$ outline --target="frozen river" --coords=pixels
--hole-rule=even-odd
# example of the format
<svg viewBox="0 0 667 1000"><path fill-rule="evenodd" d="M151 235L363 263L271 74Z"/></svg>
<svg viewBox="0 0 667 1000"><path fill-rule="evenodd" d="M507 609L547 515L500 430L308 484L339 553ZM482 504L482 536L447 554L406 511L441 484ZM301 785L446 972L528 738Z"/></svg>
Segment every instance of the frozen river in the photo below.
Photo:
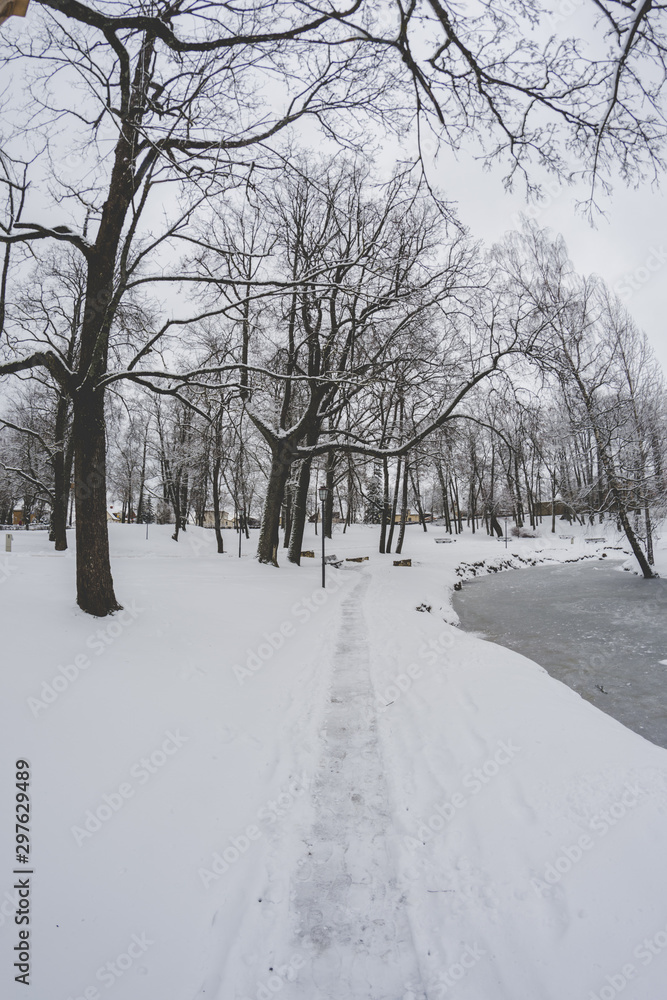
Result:
<svg viewBox="0 0 667 1000"><path fill-rule="evenodd" d="M521 653L542 665L552 676L565 683L589 701L631 729L667 749L667 580L646 580L618 570L618 564L598 561L503 572L465 583L462 590L454 594L454 606L464 628Z"/></svg>

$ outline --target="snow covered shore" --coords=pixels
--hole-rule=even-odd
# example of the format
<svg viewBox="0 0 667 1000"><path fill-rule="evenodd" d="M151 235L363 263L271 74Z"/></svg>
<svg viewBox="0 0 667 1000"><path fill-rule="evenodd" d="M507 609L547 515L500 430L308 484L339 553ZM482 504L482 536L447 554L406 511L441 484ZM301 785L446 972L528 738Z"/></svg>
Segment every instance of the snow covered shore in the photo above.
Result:
<svg viewBox="0 0 667 1000"><path fill-rule="evenodd" d="M74 607L73 554L53 554L42 533L14 532L14 551L0 560L3 631L3 782L0 854L4 861L0 926L2 996L26 996L13 965L18 936L14 866L14 761L25 758L32 765L31 984L38 1000L264 1000L275 995L296 1000L595 1000L659 1000L667 985L667 753L620 726L523 657L460 632L449 602L451 587L465 574L503 560L567 559L589 555L596 545L552 536L503 542L467 534L452 544L434 544L444 530L409 528L403 555L414 561L408 569L377 553L377 529L358 526L328 543L328 552L370 559L329 570L327 591L321 592L318 558L277 570L257 565L252 556L216 555L212 532L190 528L176 545L168 528L110 525L115 583L126 612L98 621Z"/></svg>

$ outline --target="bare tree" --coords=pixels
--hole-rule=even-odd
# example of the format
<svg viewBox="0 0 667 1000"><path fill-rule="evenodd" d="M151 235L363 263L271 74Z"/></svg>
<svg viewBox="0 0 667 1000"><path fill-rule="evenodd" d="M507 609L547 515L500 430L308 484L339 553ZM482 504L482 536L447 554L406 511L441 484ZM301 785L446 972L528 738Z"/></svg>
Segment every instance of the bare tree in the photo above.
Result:
<svg viewBox="0 0 667 1000"><path fill-rule="evenodd" d="M430 118L444 142L456 147L464 133L490 136L489 155L509 158L510 176L521 171L532 189L531 160L566 174L568 154L578 156L596 178L617 163L628 178L660 169L664 124L660 100L665 81L664 42L659 6L598 2L600 24L588 51L575 39L549 38L540 49L523 29L540 18L529 0L481 1L474 13L434 0L404 4L353 0L342 8L272 2L244 6L183 4L157 0L140 10L125 1L104 11L77 0L35 1L28 31L3 30L3 59L28 90L6 114L0 168L6 203L0 239L5 245L0 282L0 312L7 330L7 307L30 255L39 255L44 241L74 249L81 257L85 289L76 359L68 360L59 347L36 331L32 343L5 343L0 375L44 368L72 404L77 520L77 600L83 611L104 616L118 608L110 568L106 522L105 392L110 380L128 377L177 323L169 319L150 336L130 343L120 330L119 309L130 290L171 279L170 250L174 238L186 229L199 202L261 174L270 141L305 115L315 118L325 134L360 146L373 118L386 128ZM26 149L27 125L48 138L41 149ZM262 558L274 555L273 526L262 542ZM161 207L166 209L164 228L154 231ZM168 194L167 181L179 190Z"/></svg>
<svg viewBox="0 0 667 1000"><path fill-rule="evenodd" d="M157 336L129 344L119 328L119 308L130 291L146 281L146 270L159 254L168 255L168 240L187 226L194 207L215 190L220 192L244 180L262 158L262 144L306 114L322 117L369 103L381 65L370 47L358 41L336 49L342 11L310 14L297 8L220 9L222 19L163 1L138 14L133 6L110 14L73 0L46 1L37 7L28 35L8 39L3 50L4 60L27 72L31 98L15 117L15 136L7 137L0 163L7 204L0 241L18 253L11 268L7 252L2 281L4 309L11 277L19 283L25 255L38 253L42 241L64 244L81 255L85 289L77 359L70 363L59 346L36 334L31 343L9 350L0 375L44 368L72 401L77 519L77 600L83 611L103 616L117 609L109 559L106 514L105 394L109 366L129 372L155 347ZM10 152L16 147L25 156L20 114L50 137L28 166ZM32 174L49 174L54 201L38 223L28 187ZM282 107L273 117L255 97L258 73L274 81L274 96L283 96ZM145 218L155 219L160 202L166 211L166 226L156 234ZM155 267L154 281L164 277L164 260ZM65 143L60 132L65 122L71 126ZM301 54L298 79L293 72ZM178 188L167 194L167 181ZM244 149L257 150L245 159Z"/></svg>
<svg viewBox="0 0 667 1000"><path fill-rule="evenodd" d="M638 403L639 385L648 378L648 348L644 338L638 338L634 327L619 303L613 300L599 280L581 278L574 272L562 240L551 241L548 234L531 224L509 238L499 258L517 294L532 306L533 320L539 324L547 312L551 317L533 351L538 364L555 378L572 413L578 409L593 437L599 462L604 474L609 503L627 538L644 577L654 576L640 537L631 522L631 511L637 504L636 475L629 478L624 474L625 450L619 440L619 429L627 423L626 408L631 409L633 438L638 428L632 407ZM643 444L639 454L639 474L645 476L647 452ZM643 370L641 378L637 378L635 367L638 363Z"/></svg>

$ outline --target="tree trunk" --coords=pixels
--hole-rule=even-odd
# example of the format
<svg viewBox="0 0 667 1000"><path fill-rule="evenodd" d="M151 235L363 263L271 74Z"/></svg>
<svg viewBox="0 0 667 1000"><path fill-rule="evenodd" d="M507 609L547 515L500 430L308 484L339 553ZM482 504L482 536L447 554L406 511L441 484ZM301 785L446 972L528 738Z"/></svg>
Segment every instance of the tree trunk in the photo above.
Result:
<svg viewBox="0 0 667 1000"><path fill-rule="evenodd" d="M311 467L311 459L304 459L300 464L295 492L293 497L292 512L292 521L289 541L288 560L300 566L300 562L307 511L307 500L310 483Z"/></svg>
<svg viewBox="0 0 667 1000"><path fill-rule="evenodd" d="M327 499L324 505L324 511L323 530L326 538L332 539L334 498L334 483L335 467L336 461L334 452L329 452L327 456L325 471L325 482L328 489Z"/></svg>
<svg viewBox="0 0 667 1000"><path fill-rule="evenodd" d="M636 558L639 564L645 579L652 579L655 575L652 570L633 530L625 510L621 508L619 500L617 500L619 507L619 519ZM612 492L616 492L613 485Z"/></svg>
<svg viewBox="0 0 667 1000"><path fill-rule="evenodd" d="M655 575L650 566L635 533L632 528L625 506L623 495L617 476L615 464L602 439L600 430L595 418L593 403L582 382L577 375L577 382L590 422L591 427L597 446L599 456L604 468L609 488L618 513L618 517L645 579L652 579Z"/></svg>
<svg viewBox="0 0 667 1000"><path fill-rule="evenodd" d="M67 521L67 508L70 488L71 466L71 449L66 448L65 440L69 407L69 402L65 394L60 394L58 400L56 411L55 426L56 449L54 455L54 495L51 524L52 533L56 551L63 551L67 549L66 525Z"/></svg>
<svg viewBox="0 0 667 1000"><path fill-rule="evenodd" d="M552 510L551 519L552 521L551 532L555 534L556 528L556 480L555 475L552 474L551 478L552 488L551 492Z"/></svg>
<svg viewBox="0 0 667 1000"><path fill-rule="evenodd" d="M182 477L180 508L181 512L181 531L186 532L189 503L189 475L186 471Z"/></svg>
<svg viewBox="0 0 667 1000"><path fill-rule="evenodd" d="M352 524L354 515L354 485L352 456L348 454L347 492L347 507L345 524L345 528Z"/></svg>
<svg viewBox="0 0 667 1000"><path fill-rule="evenodd" d="M499 539L500 538L503 537L503 530L497 519L495 513L491 512L490 515L490 522L491 534L495 533Z"/></svg>
<svg viewBox="0 0 667 1000"><path fill-rule="evenodd" d="M402 489L402 499L401 518L399 534L397 545L395 550L396 554L401 554L405 533L405 529L407 517L408 487L409 464L406 458L404 467Z"/></svg>
<svg viewBox="0 0 667 1000"><path fill-rule="evenodd" d="M420 524L426 533L427 529L423 506L421 499L420 485L417 478L416 480L410 467L410 481L414 493Z"/></svg>
<svg viewBox="0 0 667 1000"><path fill-rule="evenodd" d="M654 558L653 539L652 524L649 504L646 502L645 509L646 543L648 564L652 566L654 565Z"/></svg>
<svg viewBox="0 0 667 1000"><path fill-rule="evenodd" d="M456 534L462 534L463 530L463 521L462 512L460 506L460 499L458 490L458 486L454 478L450 476L450 487L452 503L454 525Z"/></svg>
<svg viewBox="0 0 667 1000"><path fill-rule="evenodd" d="M74 399L73 427L75 467L77 603L84 612L102 617L122 608L115 596L110 564L107 522L106 485L106 447L103 390L80 389Z"/></svg>
<svg viewBox="0 0 667 1000"><path fill-rule="evenodd" d="M516 521L517 527L521 528L524 524L523 511L523 506L520 487L519 466L519 458L518 451L515 451L514 458L514 481L516 496Z"/></svg>
<svg viewBox="0 0 667 1000"><path fill-rule="evenodd" d="M389 497L390 482L389 477L388 459L384 456L383 461L383 496L379 552L385 554L386 536L387 528L391 512Z"/></svg>
<svg viewBox="0 0 667 1000"><path fill-rule="evenodd" d="M144 438L141 473L140 478L139 493L136 517L136 523L144 523L144 497L146 472L147 432Z"/></svg>
<svg viewBox="0 0 667 1000"><path fill-rule="evenodd" d="M217 552L224 555L224 544L221 530L220 513L220 480L221 458L218 450L213 463L212 472L212 491L214 522L214 528L217 544Z"/></svg>
<svg viewBox="0 0 667 1000"><path fill-rule="evenodd" d="M452 535L452 525L449 510L449 506L447 486L441 462L438 461L436 466L441 493L442 501L442 512L444 516L446 529L449 534Z"/></svg>
<svg viewBox="0 0 667 1000"><path fill-rule="evenodd" d="M164 462L168 495L174 511L175 523L175 530L172 536L173 540L178 541L181 524L181 509L180 504L181 500L180 477L180 472L176 480L172 482L171 473L171 469L169 461L165 459Z"/></svg>
<svg viewBox="0 0 667 1000"><path fill-rule="evenodd" d="M391 510L389 534L387 541L386 552L390 554L392 544L397 510L398 506L398 501L402 463L400 456L397 461L397 467L393 498Z"/></svg>
<svg viewBox="0 0 667 1000"><path fill-rule="evenodd" d="M294 499L293 488L294 484L291 480L285 491L282 514L284 531L283 548L289 548L290 541L292 530L294 512L293 511Z"/></svg>
<svg viewBox="0 0 667 1000"><path fill-rule="evenodd" d="M277 557L279 542L280 517L286 484L290 474L291 460L286 449L273 454L258 544L257 556L260 563L278 566Z"/></svg>

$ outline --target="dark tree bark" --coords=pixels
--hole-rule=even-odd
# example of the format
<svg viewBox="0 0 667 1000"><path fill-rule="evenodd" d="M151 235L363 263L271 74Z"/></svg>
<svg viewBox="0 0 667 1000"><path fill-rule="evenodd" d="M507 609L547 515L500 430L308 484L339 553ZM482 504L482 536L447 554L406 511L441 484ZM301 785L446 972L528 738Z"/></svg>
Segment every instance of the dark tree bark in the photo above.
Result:
<svg viewBox="0 0 667 1000"><path fill-rule="evenodd" d="M102 617L122 608L115 596L110 564L107 523L106 480L106 442L103 392L87 389L74 395L73 433L75 469L77 604L82 610L92 615Z"/></svg>
<svg viewBox="0 0 667 1000"><path fill-rule="evenodd" d="M381 524L379 546L379 552L384 555L385 552L387 528L391 514L390 499L390 486L388 460L385 456L383 459L383 491L382 496L383 500L382 507Z"/></svg>
<svg viewBox="0 0 667 1000"><path fill-rule="evenodd" d="M502 528L497 519L495 513L491 512L490 515L490 525L491 533L495 533L499 538L503 536L503 532Z"/></svg>
<svg viewBox="0 0 667 1000"><path fill-rule="evenodd" d="M283 534L283 548L289 548L293 522L293 512L294 500L292 483L288 482L286 486L282 512Z"/></svg>
<svg viewBox="0 0 667 1000"><path fill-rule="evenodd" d="M307 502L311 473L311 461L307 459L300 462L293 497L291 530L289 536L289 545L288 558L290 562L300 565L300 561L303 542L303 537L307 514Z"/></svg>
<svg viewBox="0 0 667 1000"><path fill-rule="evenodd" d="M280 519L286 484L290 474L291 464L291 449L284 447L273 450L262 521L259 538L257 555L260 563L278 566L278 558Z"/></svg>
<svg viewBox="0 0 667 1000"><path fill-rule="evenodd" d="M396 547L396 554L401 554L405 534L405 530L407 518L408 488L409 468L409 464L406 457L404 465L402 484L402 492L401 515L400 526L398 540Z"/></svg>
<svg viewBox="0 0 667 1000"><path fill-rule="evenodd" d="M214 521L214 528L217 545L217 551L220 555L224 553L224 543L221 529L220 508L220 502L221 468L222 461L221 450L218 446L218 442L216 441L215 455L212 468L212 489Z"/></svg>
<svg viewBox="0 0 667 1000"><path fill-rule="evenodd" d="M448 492L447 485L441 461L437 461L436 466L442 499L442 509L445 519L445 524L447 532L451 535L452 533L452 526L449 509Z"/></svg>
<svg viewBox="0 0 667 1000"><path fill-rule="evenodd" d="M395 483L390 515L390 523L389 532L387 540L386 552L391 554L391 549L393 538L398 507L398 502L401 478L402 460L399 456L397 461L397 465Z"/></svg>
<svg viewBox="0 0 667 1000"><path fill-rule="evenodd" d="M335 474L336 456L335 452L330 452L327 456L325 471L325 482L328 490L327 499L324 505L324 514L323 529L325 537L332 539L333 525L334 491L334 480Z"/></svg>
<svg viewBox="0 0 667 1000"><path fill-rule="evenodd" d="M57 551L63 551L67 549L67 538L66 534L67 520L67 513L71 481L73 454L73 441L72 436L67 434L69 422L69 400L62 391L59 395L56 409L55 430L56 445L53 458L54 486L52 516L52 540Z"/></svg>

